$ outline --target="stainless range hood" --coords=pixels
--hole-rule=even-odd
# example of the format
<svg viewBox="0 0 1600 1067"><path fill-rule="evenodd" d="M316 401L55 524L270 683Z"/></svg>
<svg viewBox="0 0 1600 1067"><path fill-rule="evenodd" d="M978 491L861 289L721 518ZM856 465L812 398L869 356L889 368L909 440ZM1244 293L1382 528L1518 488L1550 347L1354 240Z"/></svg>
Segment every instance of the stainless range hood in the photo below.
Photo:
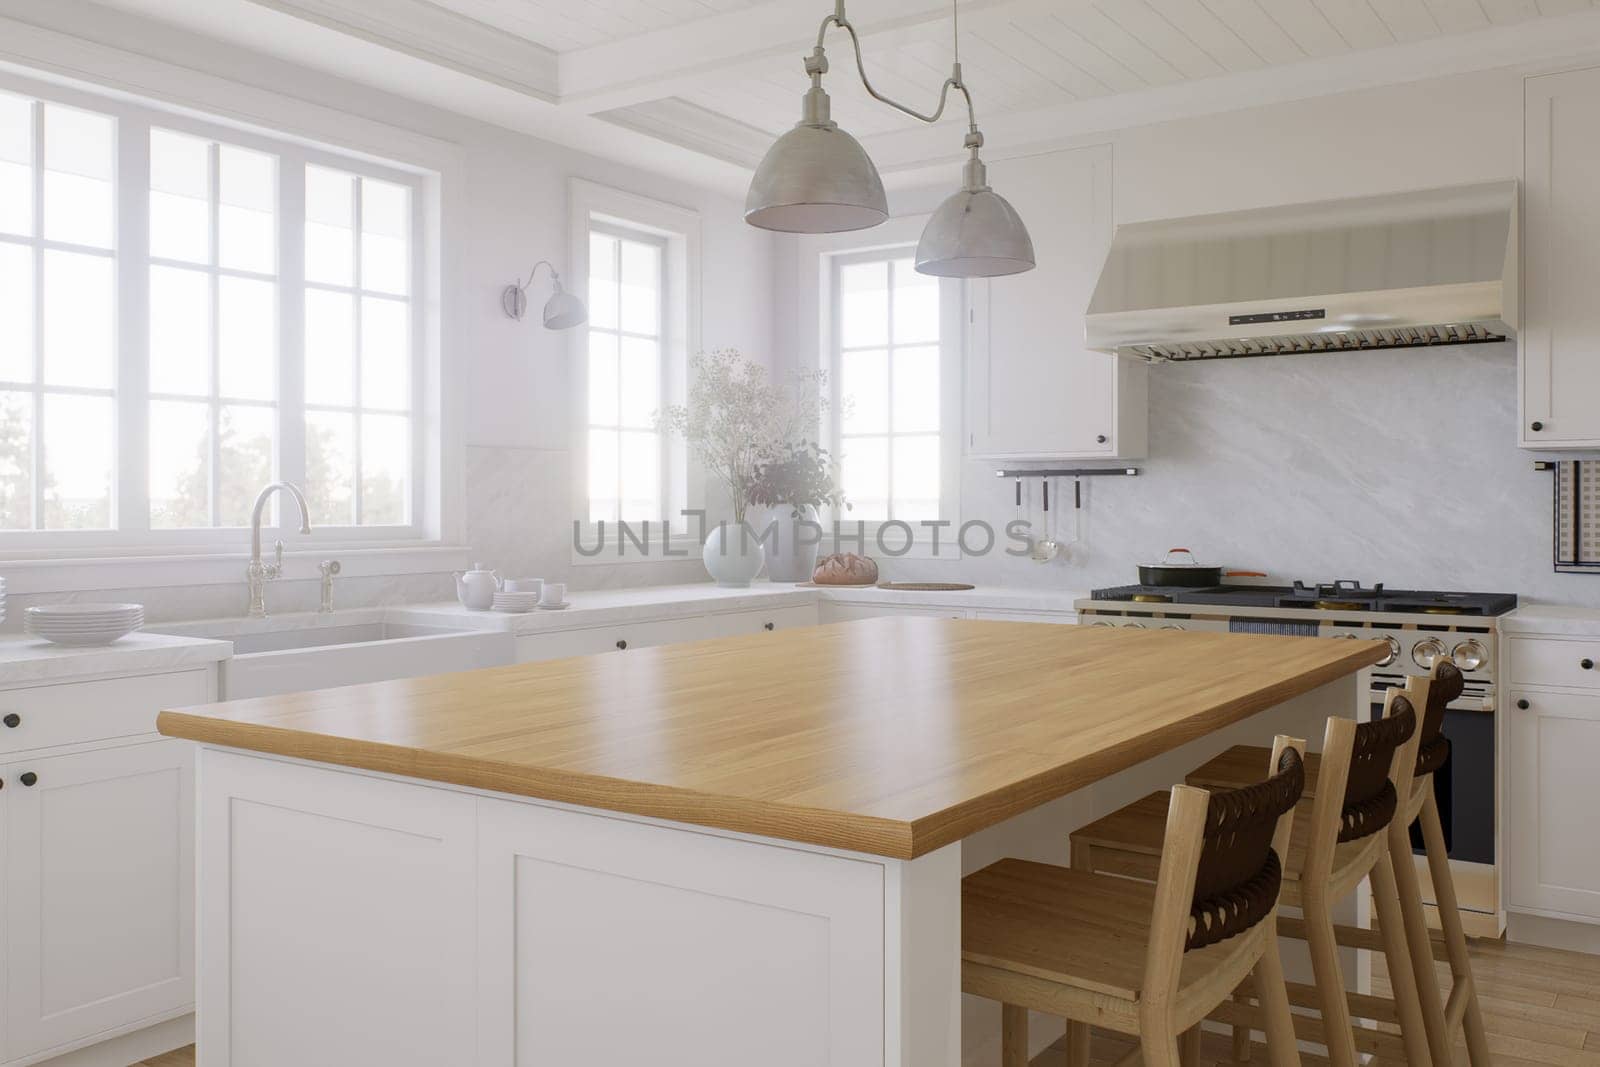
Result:
<svg viewBox="0 0 1600 1067"><path fill-rule="evenodd" d="M1086 330L1088 348L1153 362L1493 342L1515 337L1518 323L1517 183L1506 181L1374 197L1356 198L1119 226L1088 310Z"/></svg>

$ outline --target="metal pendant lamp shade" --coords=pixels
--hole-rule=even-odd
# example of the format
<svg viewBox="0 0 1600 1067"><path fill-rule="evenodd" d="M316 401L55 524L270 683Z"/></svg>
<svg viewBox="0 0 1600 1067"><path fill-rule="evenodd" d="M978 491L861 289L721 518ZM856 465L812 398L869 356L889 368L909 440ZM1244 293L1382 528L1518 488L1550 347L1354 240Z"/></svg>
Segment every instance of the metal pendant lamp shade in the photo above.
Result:
<svg viewBox="0 0 1600 1067"><path fill-rule="evenodd" d="M588 314L585 303L577 296L564 290L558 279L554 286L554 292L545 305L543 311L543 325L549 330L564 330L584 324L587 320Z"/></svg>
<svg viewBox="0 0 1600 1067"><path fill-rule="evenodd" d="M745 220L762 229L795 233L831 233L866 229L880 224L888 218L887 197L877 169L858 141L830 120L827 94L816 86L807 93L803 120L775 142L759 165L747 195Z"/></svg>
<svg viewBox="0 0 1600 1067"><path fill-rule="evenodd" d="M1032 241L1019 214L1006 199L988 187L984 165L975 158L967 164L967 180L963 188L945 200L934 213L920 237L915 258L915 270L926 275L959 278L1006 276L1031 270L1036 266Z"/></svg>

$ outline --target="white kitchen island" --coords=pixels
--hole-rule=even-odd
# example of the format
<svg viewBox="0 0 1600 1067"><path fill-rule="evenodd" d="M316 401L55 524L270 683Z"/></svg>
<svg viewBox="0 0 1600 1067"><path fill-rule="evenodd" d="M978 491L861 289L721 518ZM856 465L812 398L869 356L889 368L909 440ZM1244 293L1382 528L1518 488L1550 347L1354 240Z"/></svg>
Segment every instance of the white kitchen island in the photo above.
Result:
<svg viewBox="0 0 1600 1067"><path fill-rule="evenodd" d="M1385 654L1378 642L1099 629L924 618L882 619L252 700L163 713L161 732L199 742L199 1067L314 1064L725 1067L956 1067L989 1019L976 1000L963 1009L960 987L960 876L1008 852L1065 861L1070 826L1162 784L1230 744L1290 732L1319 742L1327 715L1357 715L1367 705L1366 668Z"/></svg>

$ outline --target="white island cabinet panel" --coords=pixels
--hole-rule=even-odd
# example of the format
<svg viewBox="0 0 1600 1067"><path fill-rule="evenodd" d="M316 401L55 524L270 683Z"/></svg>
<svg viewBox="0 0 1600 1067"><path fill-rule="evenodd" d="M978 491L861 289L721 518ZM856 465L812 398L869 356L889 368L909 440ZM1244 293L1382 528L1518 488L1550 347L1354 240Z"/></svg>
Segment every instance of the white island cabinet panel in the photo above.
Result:
<svg viewBox="0 0 1600 1067"><path fill-rule="evenodd" d="M202 866L200 930L203 981L198 997L199 1063L205 1067L281 1067L292 1064L381 1064L385 1067L429 1067L473 1063L474 798L449 791L205 750L199 767L203 803L199 847L214 860Z"/></svg>
<svg viewBox="0 0 1600 1067"><path fill-rule="evenodd" d="M1594 279L1600 275L1600 199L1593 193L1600 181L1600 68L1529 78L1526 84L1525 168L1524 203L1526 214L1525 284L1526 312L1520 350L1520 375L1522 390L1520 444L1533 449L1600 448L1600 358L1596 360L1593 339L1600 330L1600 303L1594 299Z"/></svg>
<svg viewBox="0 0 1600 1067"><path fill-rule="evenodd" d="M1038 265L1032 272L971 283L970 339L967 371L968 421L967 453L974 457L1021 460L1140 458L1147 452L1148 367L1085 348L1085 316L1112 236L1112 148L1095 146L996 162L990 165L990 178L1026 220L1033 238Z"/></svg>
<svg viewBox="0 0 1600 1067"><path fill-rule="evenodd" d="M662 1067L822 1067L832 1064L871 1065L883 1063L885 869L883 864L523 803L482 800L479 843L480 1048L485 1062L518 1065L650 1063Z"/></svg>
<svg viewBox="0 0 1600 1067"><path fill-rule="evenodd" d="M192 747L183 742L159 741L0 764L0 780L5 783L4 875L6 1044L0 1060L11 1060L81 1042L85 1037L187 1009L194 994L193 920Z"/></svg>

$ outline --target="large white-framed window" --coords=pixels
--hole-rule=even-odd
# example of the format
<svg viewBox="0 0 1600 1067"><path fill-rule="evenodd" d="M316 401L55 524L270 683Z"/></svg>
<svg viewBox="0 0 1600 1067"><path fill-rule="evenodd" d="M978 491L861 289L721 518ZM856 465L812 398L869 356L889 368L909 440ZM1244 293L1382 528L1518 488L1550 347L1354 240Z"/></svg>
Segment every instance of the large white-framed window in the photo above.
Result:
<svg viewBox="0 0 1600 1067"><path fill-rule="evenodd" d="M64 103L0 92L0 532L111 530L119 519L115 493L117 403L119 379L116 347L117 235L114 182L117 152L117 123L110 115Z"/></svg>
<svg viewBox="0 0 1600 1067"><path fill-rule="evenodd" d="M315 542L353 547L423 542L439 535L442 440L437 399L424 401L425 357L437 359L436 324L424 322L425 250L437 224L428 173L76 88L0 73L0 559L226 549L245 544L254 494L274 478L300 483L312 503Z"/></svg>
<svg viewBox="0 0 1600 1067"><path fill-rule="evenodd" d="M836 456L849 509L825 518L839 522L843 539L862 535L871 554L959 559L956 531L960 519L964 282L918 275L913 266L915 247L926 216L896 216L870 232L804 236L795 241L797 349L795 370L826 372L831 405L823 420L822 442Z"/></svg>
<svg viewBox="0 0 1600 1067"><path fill-rule="evenodd" d="M853 506L851 518L880 523L895 520L913 523L940 519L943 481L942 396L953 384L943 380L939 279L916 273L910 249L900 248L832 256L832 384L837 415L837 453L845 495Z"/></svg>
<svg viewBox="0 0 1600 1067"><path fill-rule="evenodd" d="M656 430L656 415L664 406L684 402L690 355L699 350L700 220L695 211L576 178L570 185L572 267L563 273L589 305L589 323L571 336L573 410L584 414L573 420L573 512L579 518L573 563L655 562L680 558L700 532L681 512L704 505L704 485L690 465L684 443ZM642 541L644 521L651 523L648 552L618 534L620 520ZM672 557L663 552L664 523L670 523Z"/></svg>
<svg viewBox="0 0 1600 1067"><path fill-rule="evenodd" d="M588 522L636 522L666 519L671 480L668 464L673 450L665 446L654 420L664 403L664 388L675 374L665 332L671 306L667 267L668 242L665 237L616 223L592 220L589 231L587 382Z"/></svg>

